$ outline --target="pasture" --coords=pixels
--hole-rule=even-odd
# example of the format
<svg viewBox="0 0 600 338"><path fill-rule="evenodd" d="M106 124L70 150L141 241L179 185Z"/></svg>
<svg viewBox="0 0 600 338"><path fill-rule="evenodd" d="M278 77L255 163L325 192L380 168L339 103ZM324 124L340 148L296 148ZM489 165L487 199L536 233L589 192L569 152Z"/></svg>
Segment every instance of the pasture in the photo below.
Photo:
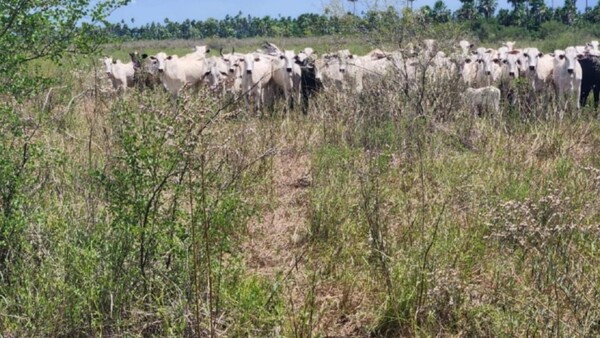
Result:
<svg viewBox="0 0 600 338"><path fill-rule="evenodd" d="M242 101L218 97L206 88L183 92L175 99L161 88L115 94L96 54L86 59L65 60L61 68L41 63L56 79L42 93L3 103L1 146L4 176L12 175L17 189L2 186L2 202L18 206L2 215L11 228L3 229L2 254L11 257L11 266L2 266L7 284L0 286L0 336L225 337L570 336L597 336L600 332L600 127L596 113L590 105L559 120L552 98L544 97L512 103L503 98L499 114L474 115L460 100L465 87L454 79L436 80L423 76L415 87L405 88L389 76L370 84L360 93L325 92L312 98L306 115L279 102L261 114L251 112ZM371 50L362 40L312 39L271 42L298 51L310 45L319 53L346 48L361 55ZM108 46L103 52L127 61L129 51L185 53L195 42L168 42L164 45L150 45L146 42ZM240 51L249 52L261 46L262 40L235 41ZM517 80L515 92L529 98L527 85ZM231 41L202 41L227 48Z"/></svg>

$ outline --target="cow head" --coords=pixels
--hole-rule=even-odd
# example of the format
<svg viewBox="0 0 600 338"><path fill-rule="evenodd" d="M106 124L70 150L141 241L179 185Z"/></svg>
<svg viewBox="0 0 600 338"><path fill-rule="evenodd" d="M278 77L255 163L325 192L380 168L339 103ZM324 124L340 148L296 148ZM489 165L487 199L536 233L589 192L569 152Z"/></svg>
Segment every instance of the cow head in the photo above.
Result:
<svg viewBox="0 0 600 338"><path fill-rule="evenodd" d="M494 69L500 62L498 58L496 56L494 51L490 49L486 51L481 60L480 63L483 63L483 71L484 71L486 75L491 75Z"/></svg>
<svg viewBox="0 0 600 338"><path fill-rule="evenodd" d="M434 55L437 51L437 42L433 39L426 39L422 41L425 48L425 52L427 56L432 55Z"/></svg>
<svg viewBox="0 0 600 338"><path fill-rule="evenodd" d="M220 52L221 57L222 61L226 64L227 70L230 74L234 74L236 71L240 66L240 62L243 61L243 57L241 58L235 54L235 49L233 46L232 49L231 53L227 54L223 54L223 50L221 47Z"/></svg>
<svg viewBox="0 0 600 338"><path fill-rule="evenodd" d="M294 50L286 50L280 55L280 59L284 60L285 61L285 65L284 66L287 72L291 73L293 69L294 60L296 56Z"/></svg>
<svg viewBox="0 0 600 338"><path fill-rule="evenodd" d="M112 57L104 57L102 60L105 68L105 72L108 74L112 74L112 67L113 61Z"/></svg>
<svg viewBox="0 0 600 338"><path fill-rule="evenodd" d="M568 73L573 75L578 62L577 60L579 55L574 47L567 47L564 52L564 54L562 58L566 64Z"/></svg>
<svg viewBox="0 0 600 338"><path fill-rule="evenodd" d="M518 50L515 50L508 52L506 58L502 61L503 65L506 69L510 77L514 78L518 78L519 72L519 67L521 63L520 56L521 58L520 51Z"/></svg>
<svg viewBox="0 0 600 338"><path fill-rule="evenodd" d="M153 74L160 73L164 72L165 68L165 62L167 58L168 57L166 53L162 52L161 52L153 56L150 56L150 61L149 72Z"/></svg>
<svg viewBox="0 0 600 338"><path fill-rule="evenodd" d="M245 64L245 73L248 74L252 74L254 70L254 63L257 62L261 61L261 57L260 54L256 53L250 53L245 55L243 59L243 63Z"/></svg>
<svg viewBox="0 0 600 338"><path fill-rule="evenodd" d="M462 55L465 56L469 54L469 50L473 48L474 48L474 44L473 44L466 40L461 40L458 45L461 50Z"/></svg>
<svg viewBox="0 0 600 338"><path fill-rule="evenodd" d="M194 49L193 53L205 56L207 54L211 51L209 47L205 45L201 45L203 46L195 46Z"/></svg>
<svg viewBox="0 0 600 338"><path fill-rule="evenodd" d="M507 48L509 50L507 51L512 51L514 49L515 41L507 41L503 43L503 46Z"/></svg>
<svg viewBox="0 0 600 338"><path fill-rule="evenodd" d="M346 50L341 50L336 53L337 58L339 63L339 70L341 73L345 73L347 69L349 62L352 62L355 57L348 49L344 49Z"/></svg>
<svg viewBox="0 0 600 338"><path fill-rule="evenodd" d="M539 58L543 57L544 54L541 52L536 48L527 48L523 53L523 55L527 61L528 69L531 71L535 71L538 63Z"/></svg>

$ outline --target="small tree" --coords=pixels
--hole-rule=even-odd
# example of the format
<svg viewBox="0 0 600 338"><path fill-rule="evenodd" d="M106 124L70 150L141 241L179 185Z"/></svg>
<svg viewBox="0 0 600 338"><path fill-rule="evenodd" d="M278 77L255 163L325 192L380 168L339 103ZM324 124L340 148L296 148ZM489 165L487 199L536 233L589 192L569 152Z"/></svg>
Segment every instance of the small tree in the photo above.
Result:
<svg viewBox="0 0 600 338"><path fill-rule="evenodd" d="M0 5L0 61L0 92L17 91L33 88L38 81L32 81L40 78L22 72L25 65L34 60L48 57L54 60L58 60L67 53L87 53L94 50L102 36L101 34L91 34L98 28L95 24L104 22L105 18L116 8L129 2L129 0L102 0L98 1L86 0L1 0ZM16 77L21 81L13 81Z"/></svg>
<svg viewBox="0 0 600 338"><path fill-rule="evenodd" d="M493 17L497 7L497 1L495 0L479 0L478 3L477 7L478 13L487 19Z"/></svg>
<svg viewBox="0 0 600 338"><path fill-rule="evenodd" d="M475 18L477 14L477 12L475 4L475 0L459 0L462 4L461 9L457 10L456 15L458 19L465 20L471 20Z"/></svg>
<svg viewBox="0 0 600 338"><path fill-rule="evenodd" d="M435 22L442 23L449 22L451 19L451 11L450 11L442 0L437 0L434 4L431 14L432 15Z"/></svg>
<svg viewBox="0 0 600 338"><path fill-rule="evenodd" d="M30 187L38 185L32 175L35 164L42 156L35 137L40 126L32 117L39 113L35 110L20 109L4 98L11 95L17 100L24 100L23 92L39 92L41 86L47 79L35 74L28 65L33 61L45 58L58 61L67 53L87 53L96 49L99 35L93 33L97 28L92 24L102 22L113 9L129 0L116 0L94 1L95 5L89 5L93 0L1 0L0 5L0 162L0 284L10 284L13 278L18 280L18 276L13 276L13 267L17 265L23 248L27 242L23 237L27 223L27 191L34 190Z"/></svg>

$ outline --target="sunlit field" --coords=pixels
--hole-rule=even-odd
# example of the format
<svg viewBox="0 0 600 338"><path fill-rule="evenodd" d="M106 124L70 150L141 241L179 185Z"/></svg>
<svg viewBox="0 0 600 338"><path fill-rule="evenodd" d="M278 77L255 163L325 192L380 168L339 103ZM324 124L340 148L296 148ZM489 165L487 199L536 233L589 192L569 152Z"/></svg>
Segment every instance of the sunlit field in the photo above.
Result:
<svg viewBox="0 0 600 338"><path fill-rule="evenodd" d="M432 337L515 337L538 336L592 337L600 335L600 122L590 104L578 112L570 109L560 121L553 96L533 97L523 80L510 84L521 99L511 102L503 96L500 114L474 115L459 97L466 87L456 77L440 81L424 76L409 88L392 74L367 85L361 94L327 89L311 98L307 115L279 101L257 112L243 101L219 96L205 88L186 91L176 98L159 88L115 93L98 59L107 54L127 62L129 51L187 53L195 45L209 45L218 56L219 49L249 52L259 49L264 39L137 42L106 45L99 54L65 60L60 66L45 60L36 65L56 79L36 95L7 100L0 106L1 174L14 184L0 188L4 225L0 245L4 285L0 285L0 336L9 337ZM282 48L298 50L311 45L318 54L348 48L361 56L376 47L393 49L393 45L375 46L371 38L270 39ZM446 32L441 48L449 50L459 37L458 32ZM539 48L553 48L554 40Z"/></svg>

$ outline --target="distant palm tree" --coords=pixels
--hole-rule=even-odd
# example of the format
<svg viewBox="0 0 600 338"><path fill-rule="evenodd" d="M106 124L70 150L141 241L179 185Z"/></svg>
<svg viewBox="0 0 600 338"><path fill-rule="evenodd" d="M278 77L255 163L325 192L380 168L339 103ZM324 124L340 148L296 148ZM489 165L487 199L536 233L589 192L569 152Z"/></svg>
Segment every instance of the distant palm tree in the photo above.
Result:
<svg viewBox="0 0 600 338"><path fill-rule="evenodd" d="M353 3L353 14L356 15L356 2L359 0L348 0L348 1Z"/></svg>

